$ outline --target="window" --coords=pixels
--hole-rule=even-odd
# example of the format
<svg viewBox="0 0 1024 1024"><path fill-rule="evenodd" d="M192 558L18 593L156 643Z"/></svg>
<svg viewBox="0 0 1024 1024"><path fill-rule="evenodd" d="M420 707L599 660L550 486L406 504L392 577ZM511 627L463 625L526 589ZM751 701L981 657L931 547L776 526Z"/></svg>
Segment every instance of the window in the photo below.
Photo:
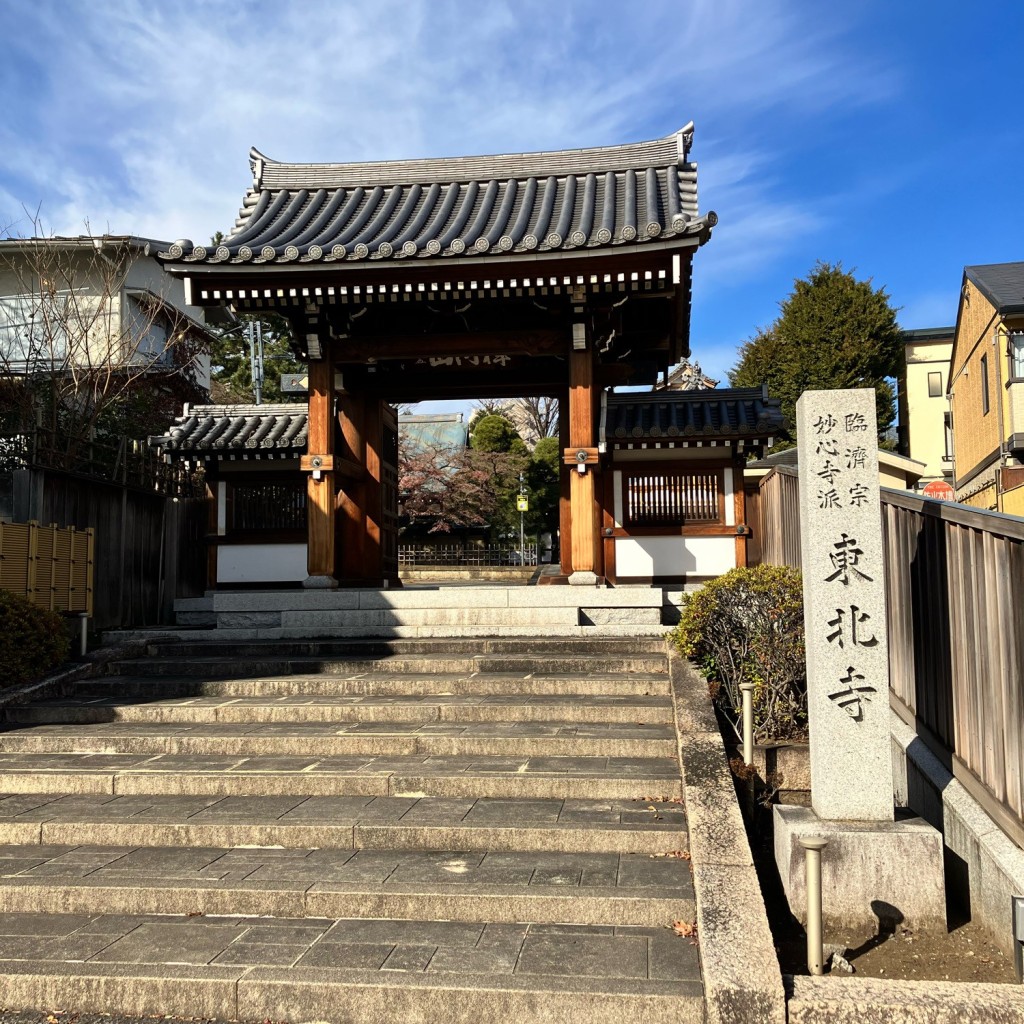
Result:
<svg viewBox="0 0 1024 1024"><path fill-rule="evenodd" d="M929 397L942 397L942 376L941 371L928 372L928 393Z"/></svg>
<svg viewBox="0 0 1024 1024"><path fill-rule="evenodd" d="M235 531L267 530L304 530L306 526L306 490L304 481L300 479L293 482L240 484L233 487L231 525Z"/></svg>
<svg viewBox="0 0 1024 1024"><path fill-rule="evenodd" d="M625 481L625 526L632 527L680 526L686 521L712 523L720 522L721 517L720 500L721 492L719 472L702 473L657 473L627 477Z"/></svg>
<svg viewBox="0 0 1024 1024"><path fill-rule="evenodd" d="M953 450L953 438L952 413L947 411L944 416L945 451L943 457L943 461L951 461Z"/></svg>
<svg viewBox="0 0 1024 1024"><path fill-rule="evenodd" d="M982 398L982 409L983 415L987 415L990 410L989 383L988 361L987 354L982 356L980 363Z"/></svg>
<svg viewBox="0 0 1024 1024"><path fill-rule="evenodd" d="M1024 332L1015 332L1010 335L1008 349L1010 366L1009 367L1009 378L1014 379L1024 379Z"/></svg>

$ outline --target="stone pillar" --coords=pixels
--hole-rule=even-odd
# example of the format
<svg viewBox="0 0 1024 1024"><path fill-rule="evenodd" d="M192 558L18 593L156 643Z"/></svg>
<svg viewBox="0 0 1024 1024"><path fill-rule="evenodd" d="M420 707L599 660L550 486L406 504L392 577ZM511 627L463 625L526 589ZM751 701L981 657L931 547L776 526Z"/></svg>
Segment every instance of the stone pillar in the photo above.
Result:
<svg viewBox="0 0 1024 1024"><path fill-rule="evenodd" d="M320 360L310 360L308 375L309 385L308 408L307 453L301 460L302 469L308 472L307 497L307 529L308 533L307 566L308 576L302 585L311 588L333 588L338 584L333 574L335 570L335 528L334 437L333 401L334 395L333 364L328 350Z"/></svg>
<svg viewBox="0 0 1024 1024"><path fill-rule="evenodd" d="M874 389L805 392L797 404L801 535L805 617L812 808L778 805L773 810L776 864L793 913L800 919L806 907L805 867L800 838L828 839L822 858L825 931L893 927L902 924L914 930L946 930L942 834L918 817L894 817L889 691L889 667Z"/></svg>
<svg viewBox="0 0 1024 1024"><path fill-rule="evenodd" d="M812 796L812 808L822 818L864 821L893 821L893 785L888 688L889 679L875 400L874 389L804 392L797 404L797 426L800 450L799 476Z"/></svg>

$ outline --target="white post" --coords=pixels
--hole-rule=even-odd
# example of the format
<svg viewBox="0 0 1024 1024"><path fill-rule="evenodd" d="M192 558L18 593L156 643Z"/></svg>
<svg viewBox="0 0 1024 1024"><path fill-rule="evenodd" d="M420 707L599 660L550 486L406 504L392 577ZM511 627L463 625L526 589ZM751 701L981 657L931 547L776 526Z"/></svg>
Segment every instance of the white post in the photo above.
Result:
<svg viewBox="0 0 1024 1024"><path fill-rule="evenodd" d="M823 943L821 869L821 851L828 845L828 840L821 837L805 836L798 839L805 852L806 884L807 902L806 915L807 964L810 975L822 976L824 958Z"/></svg>
<svg viewBox="0 0 1024 1024"><path fill-rule="evenodd" d="M87 631L88 617L87 613L80 613L78 617L79 619L79 654L84 657L87 652Z"/></svg>
<svg viewBox="0 0 1024 1024"><path fill-rule="evenodd" d="M742 695L742 753L744 764L749 765L753 763L753 698L754 684L749 682L740 683L740 688Z"/></svg>

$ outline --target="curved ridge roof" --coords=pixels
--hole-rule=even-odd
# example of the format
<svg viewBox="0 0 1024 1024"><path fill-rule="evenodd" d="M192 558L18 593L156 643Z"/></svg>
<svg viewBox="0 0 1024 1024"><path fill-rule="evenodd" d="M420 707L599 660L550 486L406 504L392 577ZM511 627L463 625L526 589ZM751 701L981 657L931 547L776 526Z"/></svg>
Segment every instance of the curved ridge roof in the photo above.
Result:
<svg viewBox="0 0 1024 1024"><path fill-rule="evenodd" d="M179 240L160 255L164 260L215 263L268 263L388 260L545 252L608 247L705 234L717 221L716 214L698 215L696 166L688 161L693 136L693 123L662 139L610 147L485 156L335 164L277 163L253 148L249 156L254 177L231 235L214 249Z"/></svg>

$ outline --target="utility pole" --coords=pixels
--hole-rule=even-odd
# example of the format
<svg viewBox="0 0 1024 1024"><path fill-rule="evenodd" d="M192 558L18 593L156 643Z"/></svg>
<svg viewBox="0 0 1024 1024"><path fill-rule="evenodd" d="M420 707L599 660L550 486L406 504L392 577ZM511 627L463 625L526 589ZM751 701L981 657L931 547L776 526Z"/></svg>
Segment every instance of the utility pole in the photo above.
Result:
<svg viewBox="0 0 1024 1024"><path fill-rule="evenodd" d="M526 561L524 532L524 518L525 514L524 507L525 503L520 499L517 503L520 511L520 551L521 565L525 565ZM521 499L525 495L524 474L521 472L519 476L519 494Z"/></svg>
<svg viewBox="0 0 1024 1024"><path fill-rule="evenodd" d="M264 353L262 323L258 321L250 321L246 326L245 332L250 348L250 367L256 405L262 405L262 386L264 378Z"/></svg>

